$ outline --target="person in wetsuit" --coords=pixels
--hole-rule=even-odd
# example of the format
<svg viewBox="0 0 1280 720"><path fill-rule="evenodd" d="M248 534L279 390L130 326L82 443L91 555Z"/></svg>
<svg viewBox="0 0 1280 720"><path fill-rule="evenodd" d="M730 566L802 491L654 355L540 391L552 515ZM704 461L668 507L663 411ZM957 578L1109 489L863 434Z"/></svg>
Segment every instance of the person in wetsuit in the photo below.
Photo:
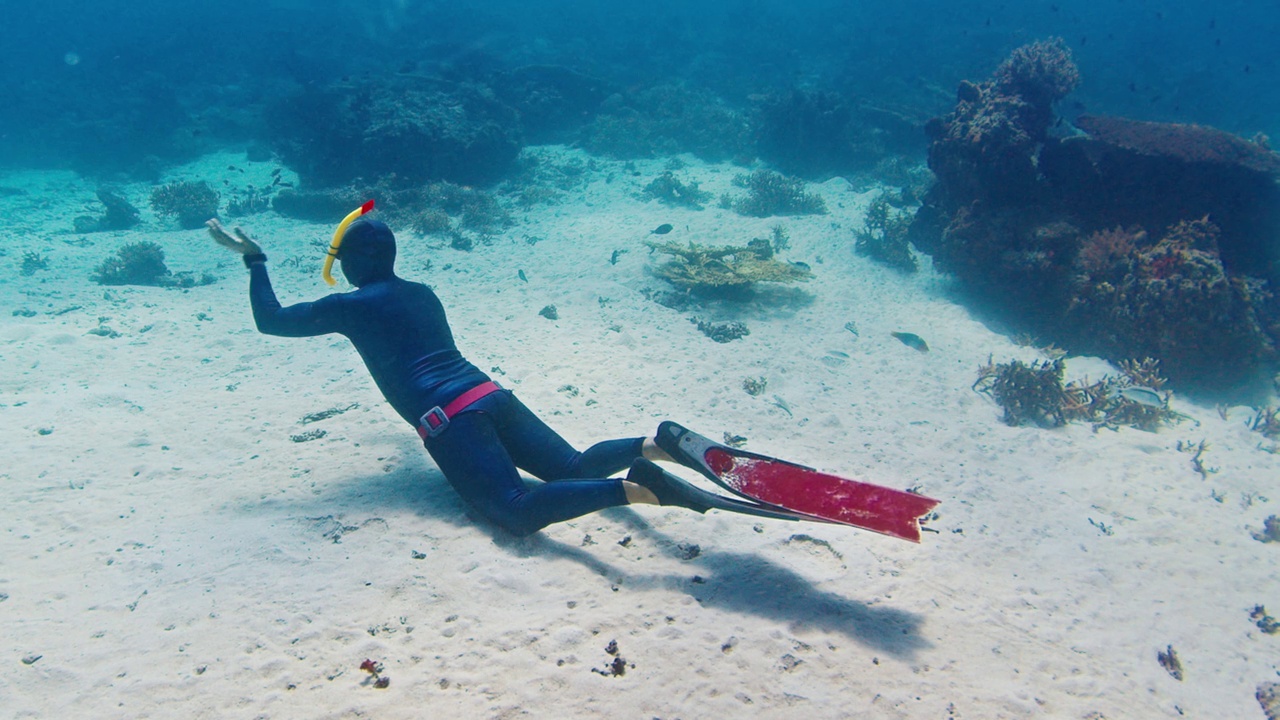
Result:
<svg viewBox="0 0 1280 720"><path fill-rule="evenodd" d="M398 414L417 429L426 448L452 487L482 516L513 534L528 535L546 526L609 507L635 503L692 506L679 498L679 487L650 460L671 460L650 438L641 437L602 441L580 453L538 418L509 390L501 389L458 351L441 302L429 286L399 278L394 271L396 245L393 233L384 223L360 218L347 228L336 255L343 275L356 290L332 294L315 301L282 306L274 293L261 247L238 227L232 236L214 219L206 224L216 242L240 253L250 273L250 301L256 327L264 334L287 337L304 337L338 333L347 337L359 353L380 391ZM520 468L545 482L531 486L520 477ZM627 481L608 476L629 468Z"/></svg>

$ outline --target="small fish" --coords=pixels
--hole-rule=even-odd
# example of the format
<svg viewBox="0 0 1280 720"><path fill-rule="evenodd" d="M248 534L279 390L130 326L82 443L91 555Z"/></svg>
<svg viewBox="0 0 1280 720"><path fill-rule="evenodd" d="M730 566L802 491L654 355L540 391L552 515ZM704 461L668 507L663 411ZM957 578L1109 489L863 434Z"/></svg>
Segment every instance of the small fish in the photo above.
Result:
<svg viewBox="0 0 1280 720"><path fill-rule="evenodd" d="M518 278L522 281L526 283L528 282L528 278L522 268L518 272Z"/></svg>
<svg viewBox="0 0 1280 720"><path fill-rule="evenodd" d="M1118 392L1119 396L1125 399L1140 405L1156 408L1160 408L1164 407L1164 400L1160 394L1155 390L1150 388L1139 386L1131 386L1123 389Z"/></svg>
<svg viewBox="0 0 1280 720"><path fill-rule="evenodd" d="M902 342L903 344L916 350L922 353L929 353L929 348L926 342L918 335L911 333L893 331L891 335Z"/></svg>
<svg viewBox="0 0 1280 720"><path fill-rule="evenodd" d="M673 224L665 223L650 231L651 234L664 235L670 233L673 229Z"/></svg>

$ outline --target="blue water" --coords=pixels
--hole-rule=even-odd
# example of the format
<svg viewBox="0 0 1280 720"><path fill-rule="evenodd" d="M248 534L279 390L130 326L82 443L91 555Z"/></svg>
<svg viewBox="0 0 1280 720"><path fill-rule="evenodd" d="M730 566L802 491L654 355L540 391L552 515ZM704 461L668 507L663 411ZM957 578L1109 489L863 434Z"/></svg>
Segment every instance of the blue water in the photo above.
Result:
<svg viewBox="0 0 1280 720"><path fill-rule="evenodd" d="M995 402L972 387L981 364L1043 358L1007 325L968 304L943 272L898 273L855 254L855 235L883 186L914 192L927 185L925 121L952 111L961 80L982 81L1018 46L1061 36L1082 78L1057 111L1209 125L1243 136L1280 135L1280 3L1200 0L887 0L391 1L0 0L0 217L8 272L0 274L0 433L10 444L0 484L0 717L269 717L362 715L384 717L1139 718L1256 717L1255 689L1280 679L1276 561L1277 435L1248 427L1274 411L1280 377L1234 408L1195 400L1174 385L1176 415L1158 429L1006 426ZM458 206L435 218L473 244L464 249L383 194L377 211L397 220L403 275L431 283L447 303L463 350L579 446L677 417L716 437L740 432L756 450L943 500L922 545L896 544L845 528L648 508L593 514L525 541L500 535L467 509L376 392L355 353L341 339L284 340L255 333L239 259L159 209L152 193L179 179L207 182L221 194L219 212L263 240L282 301L321 297L320 261L336 221L368 195L313 212L231 211L231 201L380 177L383 159L349 150L361 128L332 128L402 91L445 88L452 100L484 103L491 88L531 67L570 69L581 108L486 106L524 145L548 144L471 175L455 166L439 176L493 194L506 217L475 228ZM738 122L797 88L851 107L864 154L804 174L831 213L766 217L733 210L741 172L770 166ZM779 255L813 269L813 283L686 307L658 276L646 240L738 245L787 230L793 244ZM101 286L91 279L124 245L158 242L173 272L217 281L192 287ZM695 207L661 204L644 190L671 172L708 193ZM116 190L142 213L137 226L81 229L103 213L102 188ZM748 322L752 334L721 346L695 332L701 315ZM395 680L386 694L362 682L361 660L385 661ZM1071 380L1114 372L1114 366L1070 350ZM622 122L635 115L668 134L641 141ZM634 663L625 677L603 677L619 646ZM1185 683L1158 660L1176 647L1187 667ZM903 331L929 344L927 354L900 343ZM419 192L432 177L415 177L393 190Z"/></svg>
<svg viewBox="0 0 1280 720"><path fill-rule="evenodd" d="M111 171L140 153L171 161L255 134L255 118L270 98L291 88L408 68L425 75L445 70L464 76L535 63L567 66L626 86L682 79L741 104L747 96L797 86L829 90L875 103L903 103L920 113L942 113L958 80L984 78L1015 46L1054 35L1063 37L1075 53L1084 81L1070 100L1093 112L1147 119L1211 124L1243 135L1280 132L1280 106L1274 38L1280 35L1280 9L1274 3L1142 0L994 2L911 1L898 3L832 1L596 2L299 2L90 2L67 0L22 4L9 0L0 55L5 101L0 107L0 163Z"/></svg>

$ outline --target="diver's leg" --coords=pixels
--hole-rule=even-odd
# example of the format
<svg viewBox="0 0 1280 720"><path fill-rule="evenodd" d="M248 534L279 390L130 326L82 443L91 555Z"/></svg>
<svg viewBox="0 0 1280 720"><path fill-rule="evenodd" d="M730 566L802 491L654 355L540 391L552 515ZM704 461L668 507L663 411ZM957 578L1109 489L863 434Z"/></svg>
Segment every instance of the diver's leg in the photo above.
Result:
<svg viewBox="0 0 1280 720"><path fill-rule="evenodd" d="M493 408L497 430L501 439L517 466L546 481L607 477L630 467L635 460L645 455L645 447L653 442L645 438L628 438L602 441L581 452L576 450L557 433L540 419L513 395L504 392Z"/></svg>
<svg viewBox="0 0 1280 720"><path fill-rule="evenodd" d="M527 486L519 474L515 464L501 442L492 417L488 412L472 411L456 415L441 435L426 441L427 449L452 486L477 511L491 521L516 535L528 535L546 526L606 508L628 504L628 491L623 481L615 479L584 480L568 483L541 484L534 487Z"/></svg>

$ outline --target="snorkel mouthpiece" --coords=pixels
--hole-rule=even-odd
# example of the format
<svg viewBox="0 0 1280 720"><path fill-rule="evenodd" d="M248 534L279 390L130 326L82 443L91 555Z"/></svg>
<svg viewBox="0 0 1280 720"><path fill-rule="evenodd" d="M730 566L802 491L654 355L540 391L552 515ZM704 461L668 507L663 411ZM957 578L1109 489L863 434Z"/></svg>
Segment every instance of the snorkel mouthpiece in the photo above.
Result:
<svg viewBox="0 0 1280 720"><path fill-rule="evenodd" d="M331 286L336 285L336 281L331 274L332 267L346 232L350 224L363 215L374 209L375 201L371 199L351 212L341 221L336 229L326 255L322 271L322 276L325 282Z"/></svg>

